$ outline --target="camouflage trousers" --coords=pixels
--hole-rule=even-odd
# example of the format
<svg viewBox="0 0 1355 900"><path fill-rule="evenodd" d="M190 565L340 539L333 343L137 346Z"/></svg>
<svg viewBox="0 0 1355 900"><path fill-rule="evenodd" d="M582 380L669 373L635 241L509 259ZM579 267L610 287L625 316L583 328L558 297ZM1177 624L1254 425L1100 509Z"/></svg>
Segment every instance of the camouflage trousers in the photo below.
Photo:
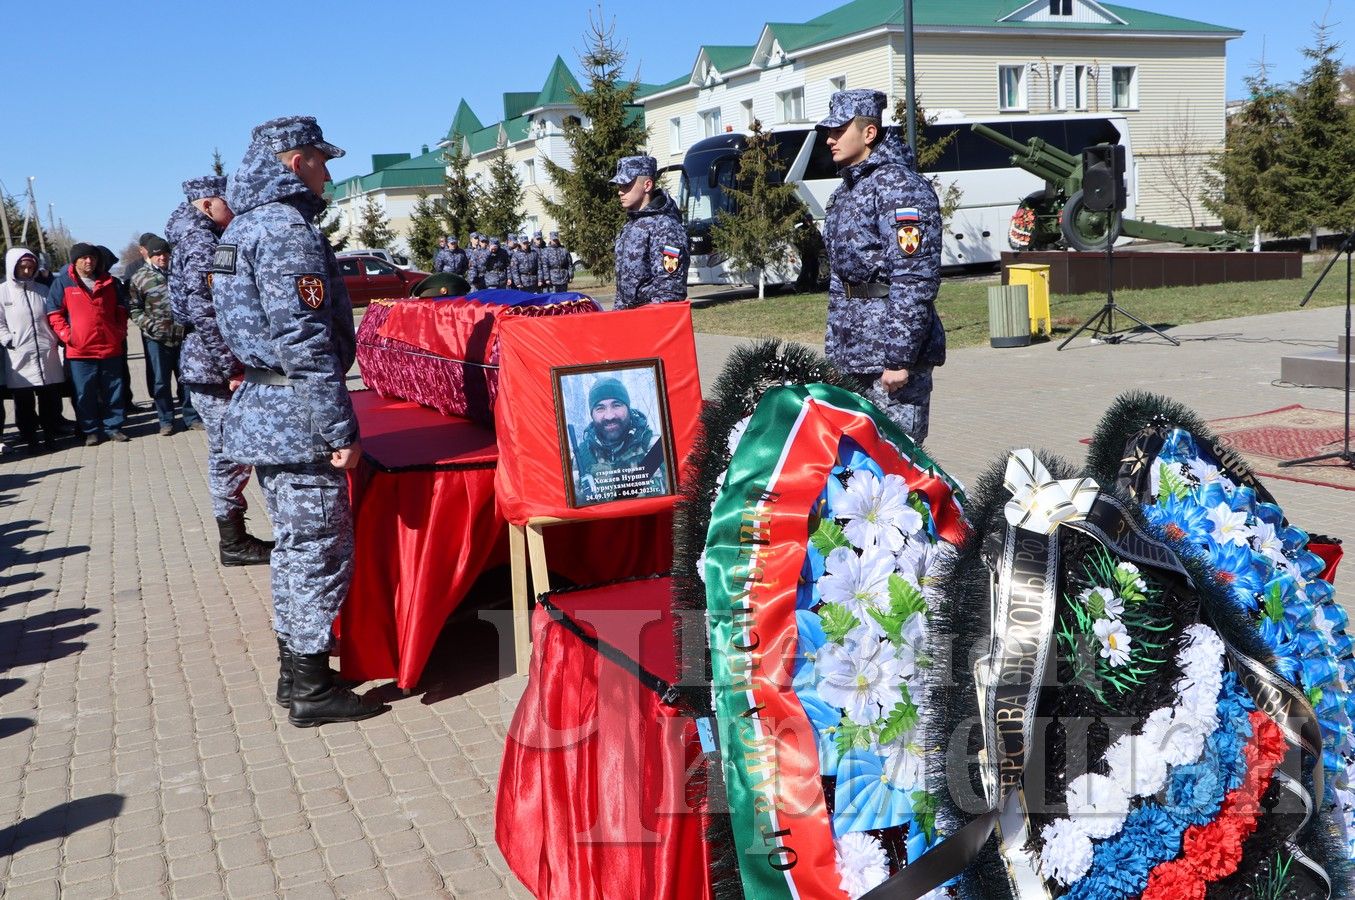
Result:
<svg viewBox="0 0 1355 900"><path fill-rule="evenodd" d="M271 559L271 576L274 610L274 629L298 655L320 653L330 650L333 623L348 592L353 575L354 531L346 473L326 461L282 466L262 465L254 467L272 524L275 543Z"/></svg>
<svg viewBox="0 0 1355 900"><path fill-rule="evenodd" d="M924 367L910 370L908 382L899 390L886 394L879 382L881 373L853 374L849 376L856 381L858 392L877 407L918 445L924 444L929 431L930 396L932 391L932 367Z"/></svg>
<svg viewBox="0 0 1355 900"><path fill-rule="evenodd" d="M225 385L189 384L188 389L193 407L200 415L205 427L208 450L208 483L214 517L224 519L236 513L242 513L248 508L243 493L250 476L250 466L233 462L223 456L223 420L232 394Z"/></svg>

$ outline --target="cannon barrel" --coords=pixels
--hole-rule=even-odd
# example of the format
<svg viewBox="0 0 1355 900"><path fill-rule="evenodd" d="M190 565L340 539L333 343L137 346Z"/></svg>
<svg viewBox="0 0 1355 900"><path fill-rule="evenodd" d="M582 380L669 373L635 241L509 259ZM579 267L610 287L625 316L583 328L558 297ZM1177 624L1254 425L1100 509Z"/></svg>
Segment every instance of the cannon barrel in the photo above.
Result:
<svg viewBox="0 0 1355 900"><path fill-rule="evenodd" d="M971 130L1012 153L1012 164L1050 182L1061 185L1066 191L1076 190L1081 180L1081 159L1039 138L1031 138L1028 143L1022 143L981 123L973 123Z"/></svg>

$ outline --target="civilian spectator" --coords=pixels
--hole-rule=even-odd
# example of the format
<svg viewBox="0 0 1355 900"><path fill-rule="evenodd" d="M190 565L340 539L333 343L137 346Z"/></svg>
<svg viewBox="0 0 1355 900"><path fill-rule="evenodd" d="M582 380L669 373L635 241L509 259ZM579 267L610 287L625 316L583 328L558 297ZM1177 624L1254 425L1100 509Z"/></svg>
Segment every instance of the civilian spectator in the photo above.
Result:
<svg viewBox="0 0 1355 900"><path fill-rule="evenodd" d="M49 291L46 307L50 326L65 346L75 390L78 425L85 436L85 446L98 445L104 434L116 441L128 441L122 429L126 418L124 372L128 311L125 297L118 283L101 263L100 248L79 242L71 250L72 263L57 275Z"/></svg>
<svg viewBox="0 0 1355 900"><path fill-rule="evenodd" d="M130 316L141 331L147 368L152 377L151 393L159 420L159 434L167 437L175 432L175 381L185 426L191 428L199 419L180 375L179 362L180 349L185 336L185 330L172 316L168 286L170 246L164 239L151 235L146 244L147 260L132 276L129 300Z"/></svg>
<svg viewBox="0 0 1355 900"><path fill-rule="evenodd" d="M48 321L45 312L46 291L35 279L38 267L37 257L28 248L14 247L5 256L5 282L0 285L0 341L5 359L4 386L8 388L14 400L16 424L30 452L36 452L40 425L45 450L52 450L61 429L61 387L64 376L59 342Z"/></svg>

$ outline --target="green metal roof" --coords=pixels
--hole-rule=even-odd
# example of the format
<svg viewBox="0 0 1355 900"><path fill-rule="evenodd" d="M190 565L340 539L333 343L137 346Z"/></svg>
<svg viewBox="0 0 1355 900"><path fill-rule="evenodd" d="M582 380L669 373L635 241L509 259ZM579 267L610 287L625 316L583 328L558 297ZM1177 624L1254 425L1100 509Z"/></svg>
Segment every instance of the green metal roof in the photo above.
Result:
<svg viewBox="0 0 1355 900"><path fill-rule="evenodd" d="M534 108L556 105L573 105L573 93L582 90L579 83L562 58L557 55L546 81L536 98Z"/></svg>
<svg viewBox="0 0 1355 900"><path fill-rule="evenodd" d="M337 200L356 194L382 189L417 187L438 187L442 185L446 165L442 147L411 158L408 154L398 154L406 158L400 161L367 175L351 177L335 184L331 195ZM397 154L385 154L380 156L391 157Z"/></svg>
<svg viewBox="0 0 1355 900"><path fill-rule="evenodd" d="M539 92L534 91L530 92L508 92L503 94L504 121L521 115L527 110L533 108L536 102Z"/></svg>
<svg viewBox="0 0 1355 900"><path fill-rule="evenodd" d="M1099 4L1126 23L1042 21L1036 22L1005 22L1001 20L1026 4L1020 0L918 0L914 13L914 21L917 26L944 26L994 27L1015 31L1025 30L1104 31L1218 34L1241 33L1236 29L1104 3ZM840 38L888 24L901 26L903 22L902 5L895 0L853 0L805 23L816 30L791 29L784 41L778 32L776 37L787 52Z"/></svg>
<svg viewBox="0 0 1355 900"><path fill-rule="evenodd" d="M450 141L458 134L465 137L483 128L483 125L464 99L462 99L459 104L447 133L446 140Z"/></svg>
<svg viewBox="0 0 1355 900"><path fill-rule="evenodd" d="M467 136L469 151L473 155L497 148L499 129L499 123L494 123Z"/></svg>
<svg viewBox="0 0 1355 900"><path fill-rule="evenodd" d="M802 23L767 23L767 27L780 45L782 49L787 51L813 45L822 41L821 35L825 30L826 26L818 24Z"/></svg>
<svg viewBox="0 0 1355 900"><path fill-rule="evenodd" d="M407 153L391 153L387 154L372 154L372 167L374 172L388 168L398 163L404 162L411 159L411 154Z"/></svg>
<svg viewBox="0 0 1355 900"><path fill-rule="evenodd" d="M686 73L668 82L660 84L638 83L638 87L636 95L636 99L641 99L652 94L678 87L690 83L691 77L690 73Z"/></svg>
<svg viewBox="0 0 1355 900"><path fill-rule="evenodd" d="M715 68L721 72L732 71L746 66L751 62L755 45L703 45L701 49L705 52Z"/></svg>
<svg viewBox="0 0 1355 900"><path fill-rule="evenodd" d="M525 116L519 116L507 120L502 124L508 144L516 143L527 138L531 123L531 119Z"/></svg>

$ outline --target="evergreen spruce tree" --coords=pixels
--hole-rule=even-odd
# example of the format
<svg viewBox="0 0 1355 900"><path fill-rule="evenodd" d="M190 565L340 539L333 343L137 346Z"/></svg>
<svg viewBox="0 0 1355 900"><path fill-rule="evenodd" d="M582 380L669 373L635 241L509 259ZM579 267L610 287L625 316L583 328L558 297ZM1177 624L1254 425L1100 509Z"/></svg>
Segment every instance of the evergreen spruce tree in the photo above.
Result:
<svg viewBox="0 0 1355 900"><path fill-rule="evenodd" d="M35 216L29 220L26 234L23 229L25 210L18 198L0 192L0 200L4 205L4 216L8 224L10 244L3 249L7 252L11 247L25 247L37 254L44 245L48 256L47 262L54 268L68 261L65 255L70 247L61 248L59 241L54 242L52 234L42 226L40 219Z"/></svg>
<svg viewBox="0 0 1355 900"><path fill-rule="evenodd" d="M407 244L416 267L425 271L430 271L437 248L438 239L444 235L436 206L428 196L426 191L420 191L413 208L411 216L410 232L407 238Z"/></svg>
<svg viewBox="0 0 1355 900"><path fill-rule="evenodd" d="M333 251L338 252L345 247L349 239L350 233L346 231L343 235L338 234L341 222L341 218L331 205L327 205L326 209L322 212L316 220L321 231Z"/></svg>
<svg viewBox="0 0 1355 900"><path fill-rule="evenodd" d="M463 245L467 243L470 233L478 229L477 208L477 186L467 172L471 157L465 152L463 136L458 133L452 136L452 148L443 154L450 170L444 174L443 198L438 205L445 233L456 236Z"/></svg>
<svg viewBox="0 0 1355 900"><path fill-rule="evenodd" d="M1246 105L1231 118L1227 125L1224 150L1214 156L1206 176L1205 207L1220 218L1227 230L1249 232L1257 228L1268 233L1279 233L1284 229L1279 220L1281 207L1286 204L1276 190L1279 149L1287 129L1289 95L1270 80L1268 65L1262 60L1255 64L1253 73L1245 78L1250 95Z"/></svg>
<svg viewBox="0 0 1355 900"><path fill-rule="evenodd" d="M919 173L927 174L932 166L939 161L955 138L956 130L951 130L938 140L931 140L927 133L926 126L935 123L936 116L928 117L920 94L915 96L916 134L917 145L915 151ZM961 189L953 182L944 187L938 175L929 175L927 175L937 193L943 222L949 219L959 205L962 194ZM906 99L906 79L900 79L901 83L899 99L894 104L893 121L901 129L901 135L906 143L907 104Z"/></svg>
<svg viewBox="0 0 1355 900"><path fill-rule="evenodd" d="M721 212L712 230L712 242L728 259L732 270L751 274L756 272L759 298L765 297L766 271L783 262L797 235L795 227L804 210L794 185L782 183L777 176L785 171L786 162L777 158L777 149L763 130L760 121L755 120L750 126L746 147L740 156L734 186L724 188L732 202L733 212Z"/></svg>
<svg viewBox="0 0 1355 900"><path fill-rule="evenodd" d="M517 230L524 217L522 205L525 196L522 184L506 154L501 152L489 165L490 185L481 193L477 207L477 215L483 229L491 236L501 236Z"/></svg>
<svg viewBox="0 0 1355 900"><path fill-rule="evenodd" d="M1277 213L1278 234L1310 234L1310 249L1316 250L1318 228L1346 231L1355 225L1355 111L1339 103L1341 63L1336 54L1340 46L1331 40L1329 27L1325 22L1315 27L1314 45L1302 51L1312 64L1295 88L1290 107L1290 121L1280 143L1275 178L1276 193L1284 200Z"/></svg>
<svg viewBox="0 0 1355 900"><path fill-rule="evenodd" d="M584 122L568 118L564 126L564 138L569 148L570 166L566 168L548 159L543 160L549 179L558 188L559 201L543 197L546 212L558 223L563 243L585 260L591 273L605 282L614 278L614 242L627 217L617 201L615 186L609 183L620 158L638 154L648 135L641 116L635 114L633 107L639 84L622 79L626 53L615 37L615 25L604 23L600 17L590 16L586 50L580 59L588 82L585 91L572 93Z"/></svg>
<svg viewBox="0 0 1355 900"><path fill-rule="evenodd" d="M219 176L224 176L227 174L225 170L223 161L220 153L219 148L214 148L213 154L212 169L214 175Z"/></svg>
<svg viewBox="0 0 1355 900"><path fill-rule="evenodd" d="M388 220L373 194L369 194L362 209L361 216L357 232L357 239L361 247L371 249L387 248L394 242L395 237Z"/></svg>

